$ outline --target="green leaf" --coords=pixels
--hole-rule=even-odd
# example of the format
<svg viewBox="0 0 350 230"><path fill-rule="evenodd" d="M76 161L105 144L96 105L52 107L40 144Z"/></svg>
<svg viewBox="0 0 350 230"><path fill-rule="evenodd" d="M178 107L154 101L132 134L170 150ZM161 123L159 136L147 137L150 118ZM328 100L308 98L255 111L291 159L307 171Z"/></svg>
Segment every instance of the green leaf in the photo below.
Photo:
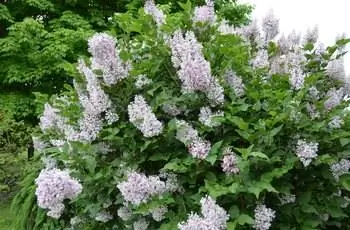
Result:
<svg viewBox="0 0 350 230"><path fill-rule="evenodd" d="M227 119L231 122L237 126L242 130L247 130L249 126L248 123L245 122L241 117L233 116L228 116Z"/></svg>
<svg viewBox="0 0 350 230"><path fill-rule="evenodd" d="M252 225L254 224L254 219L248 215L244 214L241 214L237 219L237 221L239 225L243 225L247 224Z"/></svg>
<svg viewBox="0 0 350 230"><path fill-rule="evenodd" d="M214 183L210 181L206 180L205 181L205 189L208 191L209 195L213 197L214 198L220 197L220 196L228 194L235 194L237 191L239 187L239 185L238 183L234 183L229 186L227 186L221 185L215 182Z"/></svg>
<svg viewBox="0 0 350 230"><path fill-rule="evenodd" d="M210 165L214 165L217 159L220 148L222 145L223 141L218 141L220 142L215 143L212 147L208 154L208 155L205 160L209 162L210 163L212 164Z"/></svg>
<svg viewBox="0 0 350 230"><path fill-rule="evenodd" d="M340 179L341 184L345 190L350 191L350 175L344 175L346 176L342 176Z"/></svg>
<svg viewBox="0 0 350 230"><path fill-rule="evenodd" d="M259 152L250 152L248 155L248 156L262 158L268 160L269 160L269 157L263 153Z"/></svg>
<svg viewBox="0 0 350 230"><path fill-rule="evenodd" d="M183 161L177 158L174 159L166 164L165 165L163 168L174 172L183 173L188 171L189 170L187 166L186 165L185 166Z"/></svg>
<svg viewBox="0 0 350 230"><path fill-rule="evenodd" d="M350 138L340 138L339 141L340 139L340 143L342 147L343 147L349 144L350 142Z"/></svg>
<svg viewBox="0 0 350 230"><path fill-rule="evenodd" d="M233 221L235 222L228 222L227 225L227 230L236 230L237 222L238 221Z"/></svg>
<svg viewBox="0 0 350 230"><path fill-rule="evenodd" d="M95 171L96 165L97 165L96 161L94 157L89 155L85 155L83 158L85 162L86 166L86 167L89 171L90 173L94 173Z"/></svg>

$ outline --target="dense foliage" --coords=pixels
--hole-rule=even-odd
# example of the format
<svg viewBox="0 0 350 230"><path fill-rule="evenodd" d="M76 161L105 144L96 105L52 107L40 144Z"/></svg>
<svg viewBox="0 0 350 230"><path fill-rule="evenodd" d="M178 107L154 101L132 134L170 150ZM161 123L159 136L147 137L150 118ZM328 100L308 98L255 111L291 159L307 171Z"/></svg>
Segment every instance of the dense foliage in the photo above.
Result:
<svg viewBox="0 0 350 230"><path fill-rule="evenodd" d="M196 7L189 2L180 5L182 10L174 13L169 5L156 6L153 1L146 1L144 9L115 14L111 20L112 32L94 34L87 43L91 59L83 58L78 61L73 88L67 85L67 91L55 96L47 103L40 119L41 132L34 135L35 145L43 160L43 169L35 166L23 183L24 187L13 203L19 216L29 218L18 222L17 229L176 229L185 230L206 229L210 230L233 229L347 229L350 184L349 169L349 82L344 73L342 55L349 40L341 37L334 46L325 48L317 44L317 29L309 30L303 39L295 33L275 39L278 33L278 20L270 13L262 21L262 32L255 21L240 29L225 21L224 14L216 14L212 1Z"/></svg>

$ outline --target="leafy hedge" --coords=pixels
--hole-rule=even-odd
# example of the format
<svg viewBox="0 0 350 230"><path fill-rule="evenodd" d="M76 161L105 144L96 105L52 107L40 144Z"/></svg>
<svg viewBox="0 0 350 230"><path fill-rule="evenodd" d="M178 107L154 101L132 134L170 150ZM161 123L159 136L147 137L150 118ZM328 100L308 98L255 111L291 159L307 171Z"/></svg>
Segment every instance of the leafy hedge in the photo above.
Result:
<svg viewBox="0 0 350 230"><path fill-rule="evenodd" d="M309 30L302 41L296 33L276 39L279 21L270 13L262 20L262 32L255 21L241 29L224 22L223 14L216 14L211 1L197 8L190 3L180 4L182 11L172 13L170 5L157 6L151 1L147 1L144 9L117 14L112 19L112 32L98 33L89 39L88 49L92 56L89 60L82 57L77 66L80 73L75 76L74 87L55 97L46 105L40 121L41 133L36 134L36 147L45 162L43 170L36 168L26 179L26 184L14 202L18 204L25 199L26 208L17 208L18 214L31 213L31 219L22 220L20 230L29 225L33 229L190 229L348 229L349 180L349 111L348 106L349 82L344 73L342 56L349 39L339 38L334 46L324 48L317 44L317 30Z"/></svg>

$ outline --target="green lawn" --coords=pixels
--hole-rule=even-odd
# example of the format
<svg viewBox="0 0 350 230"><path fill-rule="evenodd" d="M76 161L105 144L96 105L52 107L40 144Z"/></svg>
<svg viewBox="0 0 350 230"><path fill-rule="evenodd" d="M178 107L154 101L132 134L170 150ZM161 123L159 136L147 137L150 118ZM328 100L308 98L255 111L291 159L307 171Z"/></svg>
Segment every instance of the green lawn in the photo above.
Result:
<svg viewBox="0 0 350 230"><path fill-rule="evenodd" d="M10 230L10 226L13 216L10 211L10 204L1 204L0 202L0 230Z"/></svg>

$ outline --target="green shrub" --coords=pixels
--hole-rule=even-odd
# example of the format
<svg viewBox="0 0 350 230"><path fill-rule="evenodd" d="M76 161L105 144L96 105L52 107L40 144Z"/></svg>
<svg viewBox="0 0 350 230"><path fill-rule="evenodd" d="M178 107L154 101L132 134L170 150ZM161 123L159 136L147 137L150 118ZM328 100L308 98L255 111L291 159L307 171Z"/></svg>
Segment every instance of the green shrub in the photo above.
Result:
<svg viewBox="0 0 350 230"><path fill-rule="evenodd" d="M21 197L27 197L28 205L21 217L35 209L31 218L33 229L177 229L309 229L344 229L348 228L350 178L348 173L350 166L349 157L349 83L342 69L343 47L350 41L344 38L338 39L336 45L322 49L316 46L317 33L310 30L301 44L296 34L273 41L278 32L278 20L269 14L263 21L263 34L254 22L244 28L235 28L224 22L221 14L215 15L211 4L196 9L190 2L180 5L183 11L164 14L148 0L144 10L116 14L112 20L113 28L111 33L95 34L88 42L91 60L80 59L73 89L52 98L40 119L41 134L37 134L36 146L44 160L44 169L39 173L39 167L27 179L27 184L15 200L18 206ZM166 12L170 11L170 5L160 6Z"/></svg>

